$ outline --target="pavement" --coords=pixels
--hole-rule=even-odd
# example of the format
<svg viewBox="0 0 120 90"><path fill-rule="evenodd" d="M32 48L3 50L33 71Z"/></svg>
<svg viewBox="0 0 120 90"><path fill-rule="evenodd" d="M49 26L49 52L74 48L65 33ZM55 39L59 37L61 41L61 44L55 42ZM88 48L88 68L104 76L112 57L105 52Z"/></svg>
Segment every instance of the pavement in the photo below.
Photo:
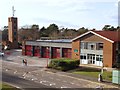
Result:
<svg viewBox="0 0 120 90"><path fill-rule="evenodd" d="M72 87L80 87L81 84L81 88L82 87L82 83L80 82L84 82L83 85L84 86L89 85L86 87L90 88L88 87L94 87L94 88L98 86L101 86L105 88L119 88L120 90L120 86L107 81L102 82L98 82L97 78L87 77L88 76L79 75L67 72L64 72L57 70L46 68L47 65L50 61L50 59L41 58L28 56L22 56L21 54L21 50L15 50L11 51L7 51L5 57L3 57L4 62L3 60L2 64L5 66L2 66L3 70L4 71L8 71L6 72L11 71L8 73L13 73L19 76L23 76L21 77L33 80L36 79L35 81L39 79L40 80L44 80L42 81L38 81L42 83L47 83L46 86L49 82L49 85L54 85L56 83L50 83L49 81L53 82L54 79L55 81L55 79L49 78L51 80L47 81L46 78L47 78L50 76L56 78L56 81L55 82L59 85L55 87L60 87L58 86L62 83L58 83L58 81L63 78L64 78L63 82L67 85L66 86L70 87L70 85L66 84L65 80L65 78L67 82L71 82L73 81L73 84L72 82L71 84ZM28 63L28 65L26 66L23 65L22 61L23 59L27 59ZM74 84L75 83L80 83L80 85L78 84L78 86ZM58 80L58 77L57 76L60 76ZM7 62L9 63L6 63Z"/></svg>

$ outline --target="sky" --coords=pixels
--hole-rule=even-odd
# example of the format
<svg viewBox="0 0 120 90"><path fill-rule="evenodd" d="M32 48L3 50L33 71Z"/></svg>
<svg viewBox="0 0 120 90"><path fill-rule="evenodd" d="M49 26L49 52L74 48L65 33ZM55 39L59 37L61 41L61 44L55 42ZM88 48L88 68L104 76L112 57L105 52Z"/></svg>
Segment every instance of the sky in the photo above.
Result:
<svg viewBox="0 0 120 90"><path fill-rule="evenodd" d="M84 27L90 29L96 28L97 30L101 30L104 26L105 25L111 25L116 27L118 24L118 1L116 0L0 0L0 20L1 20L0 24L0 28L1 28L8 25L8 17L11 17L12 15L12 8L13 4L15 9L15 17L18 17L18 26L21 27L27 25L38 24L40 28L44 26L47 27L51 24L53 23L58 25L60 29L61 28L65 28L78 29L82 27Z"/></svg>

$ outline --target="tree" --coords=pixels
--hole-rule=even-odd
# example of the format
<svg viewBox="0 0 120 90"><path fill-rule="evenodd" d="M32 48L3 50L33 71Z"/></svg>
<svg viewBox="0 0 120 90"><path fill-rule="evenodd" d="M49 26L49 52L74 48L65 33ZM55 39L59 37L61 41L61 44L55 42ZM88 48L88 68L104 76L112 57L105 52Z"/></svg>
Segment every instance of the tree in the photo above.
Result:
<svg viewBox="0 0 120 90"><path fill-rule="evenodd" d="M54 37L58 36L59 30L58 26L55 24L50 24L48 28L47 26L47 34L48 32L50 37Z"/></svg>
<svg viewBox="0 0 120 90"><path fill-rule="evenodd" d="M88 31L88 29L83 27L81 28L79 28L78 31L78 35L80 35Z"/></svg>
<svg viewBox="0 0 120 90"><path fill-rule="evenodd" d="M109 25L105 25L102 30L105 31L116 31L118 29L113 27L115 26L113 26Z"/></svg>
<svg viewBox="0 0 120 90"><path fill-rule="evenodd" d="M44 26L40 29L39 33L40 37L48 37L49 35L49 33L48 33L46 28Z"/></svg>
<svg viewBox="0 0 120 90"><path fill-rule="evenodd" d="M40 38L39 33L39 25L34 24L30 26L27 25L27 27L24 26L19 29L18 32L18 38L19 42L21 42L25 40L36 40Z"/></svg>
<svg viewBox="0 0 120 90"><path fill-rule="evenodd" d="M8 41L8 26L4 26L2 33L2 41Z"/></svg>

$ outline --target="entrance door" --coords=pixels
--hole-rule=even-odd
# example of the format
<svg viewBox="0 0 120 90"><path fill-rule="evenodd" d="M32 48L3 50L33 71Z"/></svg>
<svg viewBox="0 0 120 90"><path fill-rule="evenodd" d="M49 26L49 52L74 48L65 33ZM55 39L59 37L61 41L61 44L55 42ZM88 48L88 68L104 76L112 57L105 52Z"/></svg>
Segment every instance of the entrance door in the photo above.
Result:
<svg viewBox="0 0 120 90"><path fill-rule="evenodd" d="M95 64L95 54L89 54L87 55L88 59L88 64Z"/></svg>

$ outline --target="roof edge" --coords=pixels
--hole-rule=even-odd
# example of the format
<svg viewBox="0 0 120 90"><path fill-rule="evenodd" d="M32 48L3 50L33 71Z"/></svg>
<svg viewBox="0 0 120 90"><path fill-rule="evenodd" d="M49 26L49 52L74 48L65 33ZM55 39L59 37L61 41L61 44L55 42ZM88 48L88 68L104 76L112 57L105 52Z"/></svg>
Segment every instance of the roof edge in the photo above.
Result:
<svg viewBox="0 0 120 90"><path fill-rule="evenodd" d="M114 43L114 41L105 37L101 35L96 33L97 32L91 31L89 31L77 37L72 39L72 41L73 41L86 35L90 33L91 33L100 37L112 43Z"/></svg>

